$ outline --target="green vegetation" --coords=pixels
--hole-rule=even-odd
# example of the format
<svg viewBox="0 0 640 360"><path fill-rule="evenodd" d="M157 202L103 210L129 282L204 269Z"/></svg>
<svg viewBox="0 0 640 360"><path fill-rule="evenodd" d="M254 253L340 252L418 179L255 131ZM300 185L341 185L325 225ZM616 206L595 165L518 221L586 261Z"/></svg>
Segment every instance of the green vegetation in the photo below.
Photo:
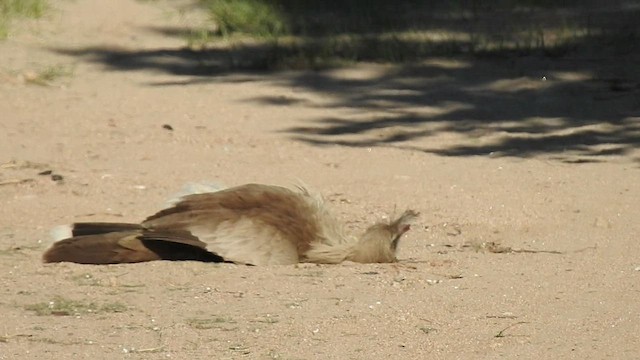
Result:
<svg viewBox="0 0 640 360"><path fill-rule="evenodd" d="M85 274L80 274L72 276L70 279L74 281L77 284L83 286L100 286L101 284L99 280L93 277L93 275L89 273L83 273Z"/></svg>
<svg viewBox="0 0 640 360"><path fill-rule="evenodd" d="M50 66L47 66L43 68L36 71L29 71L24 74L24 78L25 82L37 85L46 86L52 85L56 80L63 78L70 77L73 75L73 71L71 68L60 65L54 65Z"/></svg>
<svg viewBox="0 0 640 360"><path fill-rule="evenodd" d="M37 76L31 80L34 83L41 85L48 85L57 80L64 77L69 77L73 75L73 70L67 67L59 65L55 65L51 66L48 66L42 69L37 72Z"/></svg>
<svg viewBox="0 0 640 360"><path fill-rule="evenodd" d="M92 313L115 313L124 312L129 309L127 306L119 302L108 303L100 305L93 302L86 302L73 300L59 296L57 296L51 301L47 302L43 302L27 305L24 308L29 311L33 311L36 315L41 316L53 315L58 316L74 316Z"/></svg>
<svg viewBox="0 0 640 360"><path fill-rule="evenodd" d="M210 29L206 28L194 28L196 29L191 29L186 33L185 38L187 42L187 46L191 49L201 49L207 46L206 45L214 40L214 35Z"/></svg>
<svg viewBox="0 0 640 360"><path fill-rule="evenodd" d="M204 0L203 3L213 16L222 35L227 36L233 33L241 33L259 37L274 37L285 35L288 31L286 23L285 15L279 11L278 7L265 1L257 0Z"/></svg>
<svg viewBox="0 0 640 360"><path fill-rule="evenodd" d="M404 62L418 60L430 56L471 55L480 56L510 53L522 54L537 53L554 56L562 55L595 39L610 45L612 36L618 48L623 49L636 42L639 32L634 22L640 11L623 9L614 4L604 12L596 1L502 0L484 2L479 0L437 1L410 0L399 2L380 0L346 0L342 2L281 0L199 0L213 21L210 31L197 31L189 41L190 48L208 43L217 48L224 47L245 57L253 67L276 68L306 68L323 67L359 61L388 62Z"/></svg>
<svg viewBox="0 0 640 360"><path fill-rule="evenodd" d="M49 7L46 0L0 0L0 39L4 39L8 36L11 23L13 19L19 17L32 18L36 19L42 17Z"/></svg>
<svg viewBox="0 0 640 360"><path fill-rule="evenodd" d="M219 328L223 327L223 324L233 324L237 322L231 318L227 317L217 316L201 318L189 318L186 320L186 324L195 329L203 330L204 329L208 329Z"/></svg>

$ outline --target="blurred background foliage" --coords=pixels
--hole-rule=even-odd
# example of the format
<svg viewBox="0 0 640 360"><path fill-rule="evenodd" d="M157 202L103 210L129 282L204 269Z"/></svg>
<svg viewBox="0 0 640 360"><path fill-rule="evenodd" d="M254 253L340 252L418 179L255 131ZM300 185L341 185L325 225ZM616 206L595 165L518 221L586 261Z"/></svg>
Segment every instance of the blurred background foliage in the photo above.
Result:
<svg viewBox="0 0 640 360"><path fill-rule="evenodd" d="M637 51L640 32L640 1L567 0L563 1L539 0L458 0L450 1L438 0L424 1L347 0L336 2L316 0L299 1L291 0L200 0L200 4L207 10L212 20L211 26L206 32L206 43L213 44L222 40L236 49L248 48L261 50L254 54L255 65L267 67L315 67L356 61L393 62L415 61L425 57L467 54L483 56L509 53L524 54L538 53L548 56L558 56L577 51L584 53L607 51L618 55Z"/></svg>

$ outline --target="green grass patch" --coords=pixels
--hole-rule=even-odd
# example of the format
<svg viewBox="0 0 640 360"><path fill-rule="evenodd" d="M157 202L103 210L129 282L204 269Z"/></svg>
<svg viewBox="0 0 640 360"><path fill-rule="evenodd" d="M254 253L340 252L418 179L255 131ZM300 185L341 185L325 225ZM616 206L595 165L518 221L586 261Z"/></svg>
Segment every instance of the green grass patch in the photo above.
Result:
<svg viewBox="0 0 640 360"><path fill-rule="evenodd" d="M36 71L30 71L25 73L24 76L25 82L32 84L43 86L49 86L59 80L63 78L70 78L73 74L73 70L67 66L57 65L50 65Z"/></svg>
<svg viewBox="0 0 640 360"><path fill-rule="evenodd" d="M70 280L74 281L77 284L83 286L100 286L102 285L100 280L93 277L93 275L89 273L83 273L85 274L80 274L72 276L71 276Z"/></svg>
<svg viewBox="0 0 640 360"><path fill-rule="evenodd" d="M205 48L207 44L212 42L214 40L215 36L211 30L202 26L201 28L190 29L185 35L185 39L187 43L187 46L191 49L201 49Z"/></svg>
<svg viewBox="0 0 640 360"><path fill-rule="evenodd" d="M128 310L127 306L119 302L114 302L102 304L98 304L94 302L88 302L69 299L61 296L55 296L51 301L32 304L24 306L25 310L31 311L40 316L48 316L52 315L57 316L75 316L87 314L110 313L120 313Z"/></svg>
<svg viewBox="0 0 640 360"><path fill-rule="evenodd" d="M262 316L251 321L252 322L258 323L273 324L279 323L280 320L278 318L268 315L264 315L266 316Z"/></svg>
<svg viewBox="0 0 640 360"><path fill-rule="evenodd" d="M227 317L219 316L211 316L213 317L199 318L188 318L186 321L187 325L195 329L203 330L204 329L209 329L220 328L227 324L234 324L237 322L231 318Z"/></svg>
<svg viewBox="0 0 640 360"><path fill-rule="evenodd" d="M546 0L504 0L492 2L432 1L409 0L401 2L377 0L346 0L339 2L315 0L199 0L212 22L209 29L193 30L187 40L190 49L206 48L206 44L217 50L224 49L231 53L229 67L247 67L259 69L298 68L324 68L360 62L400 63L416 61L435 56L499 56L537 54L560 56L580 48L598 48L600 43L613 44L622 50L629 49L628 43L637 42L640 32L635 20L640 14L638 10L611 9L602 11L576 0L557 2Z"/></svg>
<svg viewBox="0 0 640 360"><path fill-rule="evenodd" d="M259 37L275 37L284 35L289 32L285 15L278 10L277 6L270 2L258 0L201 0L202 4L206 8L217 25L219 33L224 36L228 36L234 33L239 33Z"/></svg>
<svg viewBox="0 0 640 360"><path fill-rule="evenodd" d="M0 14L10 16L21 16L31 18L39 18L43 16L47 10L49 6L46 0L0 0Z"/></svg>
<svg viewBox="0 0 640 360"><path fill-rule="evenodd" d="M49 8L49 3L45 0L0 0L0 39L4 39L8 37L11 24L14 19L22 17L23 18L31 18L35 19L40 18L44 15Z"/></svg>

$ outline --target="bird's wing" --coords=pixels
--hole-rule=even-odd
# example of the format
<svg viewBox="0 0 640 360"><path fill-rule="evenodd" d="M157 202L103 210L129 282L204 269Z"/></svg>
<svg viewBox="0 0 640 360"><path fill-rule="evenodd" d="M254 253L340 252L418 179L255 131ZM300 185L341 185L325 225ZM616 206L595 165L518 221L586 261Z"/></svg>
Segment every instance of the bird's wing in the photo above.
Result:
<svg viewBox="0 0 640 360"><path fill-rule="evenodd" d="M277 186L258 184L247 184L214 192L206 193L193 194L185 196L173 206L163 210L147 218L144 222L150 222L161 219L169 215L201 210L222 209L228 209L239 213L250 212L271 207L271 206L280 202L297 198L298 194L286 188Z"/></svg>
<svg viewBox="0 0 640 360"><path fill-rule="evenodd" d="M83 236L88 235L95 235L116 232L133 231L142 229L141 225L138 224L124 223L94 222L81 222L77 223L73 223L70 227L71 237Z"/></svg>
<svg viewBox="0 0 640 360"><path fill-rule="evenodd" d="M278 228L264 224L254 218L246 216L218 223L213 226L205 221L196 221L189 226L189 231L206 243L208 249L230 261L255 265L275 265L294 264L299 262L299 255L296 243L286 234Z"/></svg>
<svg viewBox="0 0 640 360"><path fill-rule="evenodd" d="M229 260L254 264L256 265L294 263L298 262L298 256L308 250L310 244L318 235L318 223L316 219L316 211L304 195L282 187L256 184L250 184L211 193L189 195L172 207L161 211L145 220L142 224L145 228L157 230L181 230L188 231L201 240L207 243L207 248Z"/></svg>
<svg viewBox="0 0 640 360"><path fill-rule="evenodd" d="M197 237L186 231L174 231L168 232L144 230L136 239L147 249L150 250L164 260L191 260L207 262L223 262L226 260L216 253L208 251L204 242L200 241ZM140 245L136 242L132 242L135 247ZM124 244L120 243L121 247L129 244Z"/></svg>
<svg viewBox="0 0 640 360"><path fill-rule="evenodd" d="M124 231L93 235L78 236L55 242L43 255L44 262L71 262L87 264L106 264L131 263L158 260L191 260L211 262L223 262L223 258L206 250L203 243L192 235L184 232L176 233L145 231Z"/></svg>

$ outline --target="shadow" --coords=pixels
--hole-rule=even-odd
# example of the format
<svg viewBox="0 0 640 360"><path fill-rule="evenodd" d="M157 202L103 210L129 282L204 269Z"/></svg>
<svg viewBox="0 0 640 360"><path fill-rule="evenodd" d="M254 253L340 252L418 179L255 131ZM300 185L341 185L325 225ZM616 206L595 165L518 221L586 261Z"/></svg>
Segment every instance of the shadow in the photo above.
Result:
<svg viewBox="0 0 640 360"><path fill-rule="evenodd" d="M479 155L524 157L547 155L572 163L592 162L597 157L628 155L640 145L640 74L634 64L639 58L610 62L573 59L568 60L514 57L501 60L439 61L434 64L413 65L391 70L365 80L349 81L332 76L330 71L290 78L291 86L321 88L333 94L334 101L327 106L360 110L347 116L312 120L303 125L283 130L295 139L317 145L337 145L363 147L387 146L448 156L475 156ZM454 142L441 142L442 135L454 136Z"/></svg>
<svg viewBox="0 0 640 360"><path fill-rule="evenodd" d="M215 50L197 51L187 48L143 50L127 50L116 48L95 47L79 49L51 49L55 52L66 55L81 58L91 62L102 64L109 70L126 71L136 71L147 70L181 76L214 77L221 75L229 74L231 69L234 69L234 73L244 72L248 73L266 69L266 65L262 66L254 62L249 66L244 67L239 63L234 62L234 58L252 58L250 54L243 51L234 52L225 50ZM254 48L253 52L259 52L262 48Z"/></svg>
<svg viewBox="0 0 640 360"><path fill-rule="evenodd" d="M279 85L321 94L329 100L321 104L293 97L265 96L247 100L265 106L319 106L336 109L330 118L300 119L300 125L281 130L291 138L314 145L337 145L357 147L391 147L446 156L507 156L522 157L543 156L574 164L604 161L613 156L631 156L640 143L640 41L640 1L615 1L603 8L598 1L564 3L565 7L534 8L526 7L486 9L481 1L458 1L455 12L438 1L419 2L432 10L402 6L403 20L381 25L385 18L369 15L359 22L350 22L350 15L333 21L333 26L346 36L344 43L328 37L319 20L335 14L320 11L310 20L308 10L293 12L291 28L305 36L302 42L287 47L275 40L225 47L210 47L197 51L186 48L137 51L110 48L58 49L54 51L101 64L111 71L152 71L176 75L176 80L146 84L152 86L171 86L220 81L249 81L270 76ZM368 65L350 69L351 73L368 69L367 75L355 76L339 69L323 67L308 61L330 41L331 57L348 61L391 62L401 65ZM385 35L387 30L412 32L435 31L447 35L440 38L416 36ZM189 28L153 28L148 30L171 36L187 36ZM316 70L277 72L280 66L295 68L300 60L303 68ZM574 31L567 41L554 41L554 37L563 31ZM534 37L522 40L523 29ZM384 29L385 33L372 31L377 27Z"/></svg>

